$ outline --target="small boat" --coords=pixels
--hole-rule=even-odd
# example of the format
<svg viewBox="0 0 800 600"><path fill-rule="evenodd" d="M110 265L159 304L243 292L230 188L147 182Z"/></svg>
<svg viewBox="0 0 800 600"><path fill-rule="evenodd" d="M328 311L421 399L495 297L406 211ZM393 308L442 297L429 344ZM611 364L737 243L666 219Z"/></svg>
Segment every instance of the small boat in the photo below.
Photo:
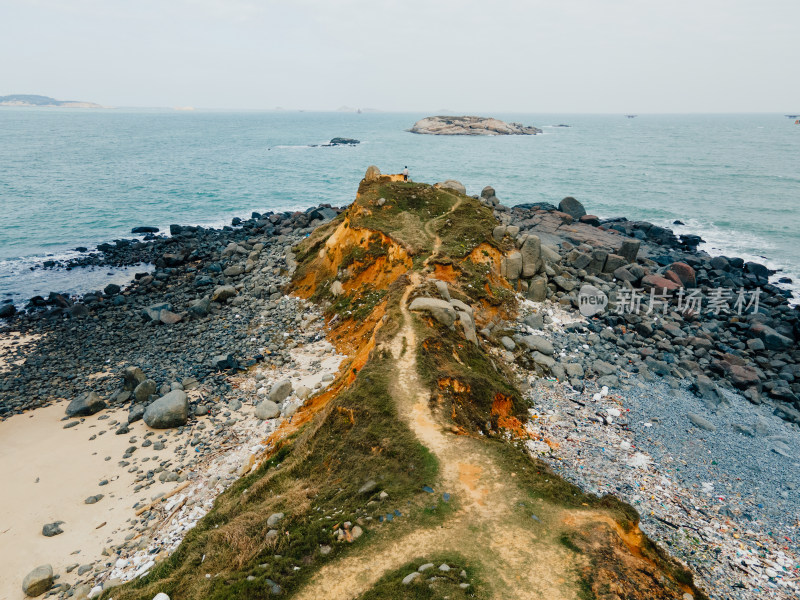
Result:
<svg viewBox="0 0 800 600"><path fill-rule="evenodd" d="M632 114L629 114L625 115L628 119L636 118L639 115Z"/></svg>
<svg viewBox="0 0 800 600"><path fill-rule="evenodd" d="M785 115L785 117L792 119L797 119L800 115Z"/></svg>

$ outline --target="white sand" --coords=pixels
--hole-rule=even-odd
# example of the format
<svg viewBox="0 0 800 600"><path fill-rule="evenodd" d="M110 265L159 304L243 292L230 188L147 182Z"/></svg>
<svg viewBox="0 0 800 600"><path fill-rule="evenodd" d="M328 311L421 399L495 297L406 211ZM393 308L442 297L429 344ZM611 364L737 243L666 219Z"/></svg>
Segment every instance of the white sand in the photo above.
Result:
<svg viewBox="0 0 800 600"><path fill-rule="evenodd" d="M134 494L135 474L117 466L133 435L140 446L148 429L141 421L132 425L130 434L115 435L110 424L115 420L127 421L127 410L107 410L87 418L78 426L63 430L66 402L60 402L50 406L14 416L0 423L0 561L0 600L12 600L26 598L21 589L22 579L37 565L50 563L62 581L73 583L78 579L76 568L70 575L64 572L69 564L86 564L102 558L103 548L111 543L120 543L129 532L126 521L134 516L133 504L138 500L149 501L154 494L174 489L178 484L157 482L144 491ZM145 456L159 456L160 461L172 456L173 439L169 436L166 449L158 452L151 447L138 449L132 456L140 461ZM49 538L42 535L42 525L55 521L64 521L62 534ZM104 494L104 498L94 505L86 505L83 500L95 494ZM91 441L90 436L112 429ZM109 479L109 485L98 486L102 479ZM147 462L143 465L157 466L159 462ZM98 420L104 414L111 418ZM149 439L156 440L159 432Z"/></svg>

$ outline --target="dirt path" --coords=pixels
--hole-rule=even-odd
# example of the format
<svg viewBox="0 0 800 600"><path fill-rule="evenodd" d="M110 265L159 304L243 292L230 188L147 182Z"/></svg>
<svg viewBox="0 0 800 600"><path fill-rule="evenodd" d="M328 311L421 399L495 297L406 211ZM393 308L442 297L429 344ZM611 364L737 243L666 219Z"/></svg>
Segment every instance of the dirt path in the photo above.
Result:
<svg viewBox="0 0 800 600"><path fill-rule="evenodd" d="M434 224L438 221L449 216L460 207L464 198L458 197L456 201L446 214L444 214L430 220L424 225L424 231L434 242L431 254L426 259L423 264L426 268L428 265L430 260L438 254L442 242L440 237L433 229Z"/></svg>
<svg viewBox="0 0 800 600"><path fill-rule="evenodd" d="M411 315L406 306L408 296L420 278L415 274L401 302L404 326L392 342L391 349L396 361L396 384L392 389L398 412L423 444L437 456L440 469L437 493L448 491L459 509L441 525L414 531L401 538L380 541L322 568L298 595L302 598L348 599L357 597L368 589L387 572L417 558L440 552L457 552L474 562L482 565L483 572L495 578L488 583L495 598L545 598L555 600L577 598L572 556L556 541L561 529L560 513L542 506L538 522L517 508L524 496L480 440L445 432L429 408L430 392L419 379L416 366L416 336Z"/></svg>

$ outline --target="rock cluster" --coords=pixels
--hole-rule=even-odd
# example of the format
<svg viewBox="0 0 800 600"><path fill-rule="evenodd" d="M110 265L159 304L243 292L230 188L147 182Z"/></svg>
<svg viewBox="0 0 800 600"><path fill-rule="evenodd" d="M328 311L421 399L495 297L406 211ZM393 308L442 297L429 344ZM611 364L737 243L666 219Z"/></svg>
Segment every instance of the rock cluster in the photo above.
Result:
<svg viewBox="0 0 800 600"><path fill-rule="evenodd" d="M542 133L541 129L516 123L507 123L497 119L473 116L433 116L417 121L409 131L413 133L436 135L533 135Z"/></svg>
<svg viewBox="0 0 800 600"><path fill-rule="evenodd" d="M762 265L737 258L713 257L697 249L698 236L676 236L668 229L639 221L587 219L586 211L575 198L565 198L558 207L543 204L506 207L499 202L493 188L486 187L480 196L485 204L493 208L502 225L495 228L494 236L497 241L512 238L516 249L506 254L503 273L526 298L538 303L547 299L564 307L581 308L583 286L591 286L607 299L607 306L585 322L573 326L575 337L587 345L583 358L561 361L535 350L525 355L531 366L581 386L580 370L610 386L617 385L617 370L656 374L677 380L692 379L697 394L710 404L721 402L718 386L741 390L755 405L769 399L780 417L800 425L800 353L794 345L800 337L800 312L788 302L791 293L769 282L771 272ZM703 299L699 306L687 304L692 295ZM753 301L758 295L758 308Z"/></svg>

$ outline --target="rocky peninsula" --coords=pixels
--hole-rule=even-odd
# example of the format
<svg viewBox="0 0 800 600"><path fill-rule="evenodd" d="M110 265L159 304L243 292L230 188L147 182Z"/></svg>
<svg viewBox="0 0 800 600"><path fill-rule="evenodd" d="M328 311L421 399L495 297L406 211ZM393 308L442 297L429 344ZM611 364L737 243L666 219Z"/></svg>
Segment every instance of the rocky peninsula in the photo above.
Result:
<svg viewBox="0 0 800 600"><path fill-rule="evenodd" d="M13 95L0 96L0 106L23 107L49 107L72 108L104 108L103 106L94 103L82 101L60 100L45 96L30 94L17 94Z"/></svg>
<svg viewBox="0 0 800 600"><path fill-rule="evenodd" d="M409 131L413 133L435 135L534 135L542 133L541 129L516 123L509 123L493 118L470 116L433 116L417 121Z"/></svg>
<svg viewBox="0 0 800 600"><path fill-rule="evenodd" d="M69 265L151 263L128 287L112 286L79 298L53 293L7 313L0 330L0 451L7 519L0 522L3 553L0 595L50 594L55 597L137 599L258 597L279 595L303 598L452 597L735 598L795 598L798 593L798 465L798 312L764 266L698 252L699 239L647 223L591 216L577 199L506 207L491 186L470 197L461 183L415 184L371 166L348 208L322 206L295 213L256 213L219 230L173 225L168 237L150 229L134 240L117 240Z"/></svg>

